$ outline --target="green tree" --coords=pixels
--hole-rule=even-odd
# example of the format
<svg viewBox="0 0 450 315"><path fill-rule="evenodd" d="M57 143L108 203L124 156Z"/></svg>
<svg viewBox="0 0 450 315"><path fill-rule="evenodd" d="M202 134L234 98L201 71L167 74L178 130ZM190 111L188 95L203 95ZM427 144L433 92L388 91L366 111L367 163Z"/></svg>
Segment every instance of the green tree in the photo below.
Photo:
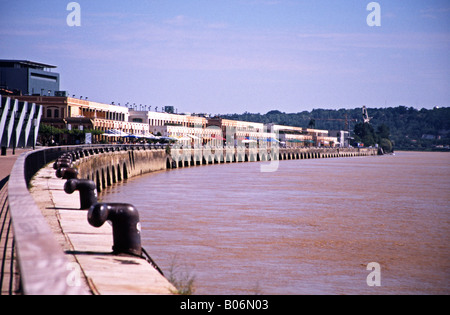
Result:
<svg viewBox="0 0 450 315"><path fill-rule="evenodd" d="M392 143L389 139L383 138L382 137L379 144L381 148L382 148L385 153L391 153L393 151L393 147Z"/></svg>
<svg viewBox="0 0 450 315"><path fill-rule="evenodd" d="M58 139L60 135L64 133L64 130L51 126L41 123L39 127L39 131L38 136L40 137L40 141L45 145L51 145Z"/></svg>
<svg viewBox="0 0 450 315"><path fill-rule="evenodd" d="M368 123L358 123L355 127L354 129L355 139L356 142L360 142L364 143L365 146L374 146L377 142L377 137L374 131L374 129L372 125Z"/></svg>
<svg viewBox="0 0 450 315"><path fill-rule="evenodd" d="M389 139L390 135L390 131L389 127L385 124L381 124L383 125L378 126L377 130L377 134L380 138L384 138Z"/></svg>

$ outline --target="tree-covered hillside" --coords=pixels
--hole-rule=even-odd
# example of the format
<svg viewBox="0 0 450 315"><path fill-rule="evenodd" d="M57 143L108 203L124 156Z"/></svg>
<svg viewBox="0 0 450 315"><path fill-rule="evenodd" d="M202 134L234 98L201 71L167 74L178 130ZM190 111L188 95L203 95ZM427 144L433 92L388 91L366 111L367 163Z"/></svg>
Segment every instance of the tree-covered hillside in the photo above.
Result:
<svg viewBox="0 0 450 315"><path fill-rule="evenodd" d="M450 145L450 107L418 110L411 107L399 106L394 108L369 108L368 113L371 118L370 123L376 131L383 125L387 126L389 130L391 139L396 150L421 150L444 149ZM361 107L356 109L341 109L337 110L315 109L310 112L306 111L295 113L285 113L275 110L269 112L265 114L253 113L235 114L221 115L224 118L247 121L306 127L313 125L316 129L337 130L344 130L348 129L353 132L357 124L363 122L362 111Z"/></svg>

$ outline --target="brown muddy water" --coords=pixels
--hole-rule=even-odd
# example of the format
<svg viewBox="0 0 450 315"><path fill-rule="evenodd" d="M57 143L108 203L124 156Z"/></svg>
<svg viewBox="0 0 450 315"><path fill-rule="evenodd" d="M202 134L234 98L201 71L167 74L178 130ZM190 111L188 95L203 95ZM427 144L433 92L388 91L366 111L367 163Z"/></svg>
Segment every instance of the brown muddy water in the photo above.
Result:
<svg viewBox="0 0 450 315"><path fill-rule="evenodd" d="M195 277L195 294L450 294L450 153L434 153L400 152L392 156L280 161L279 169L272 173L260 173L260 165L268 162L213 165L187 168L155 173L132 179L106 190L101 196L102 202L126 202L137 206L141 217L143 246L166 274L172 269L177 270L179 276ZM366 268L370 262L377 262L381 268L379 276L381 286L368 286L367 279L372 270Z"/></svg>

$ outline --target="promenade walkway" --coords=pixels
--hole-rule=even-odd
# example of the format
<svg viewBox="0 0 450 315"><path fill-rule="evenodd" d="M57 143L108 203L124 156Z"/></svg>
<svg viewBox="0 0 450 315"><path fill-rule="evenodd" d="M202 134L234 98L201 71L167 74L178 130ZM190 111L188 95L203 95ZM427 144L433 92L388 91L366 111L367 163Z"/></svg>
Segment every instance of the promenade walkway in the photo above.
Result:
<svg viewBox="0 0 450 315"><path fill-rule="evenodd" d="M14 156L0 157L0 175L5 177L0 188L0 239L1 285L3 294L14 294L18 287L14 279L15 269L14 257L19 256L21 292L31 294L171 294L177 290L144 259L135 257L112 255L112 227L105 223L100 229L88 225L86 211L79 210L80 204L78 193L67 195L63 189L65 181L57 178L50 162L65 152L72 152L78 160L75 164L80 173L80 177L93 180L100 189L129 178L165 168L250 161L268 161L271 156L258 151L248 149L236 150L229 154L223 150L201 150L177 155L177 150L172 150L172 156L160 147L148 146L80 147L61 147L39 150L19 157L20 151ZM273 157L273 161L295 159L365 156L378 154L376 149L320 149L314 148L310 150L299 150L283 149Z"/></svg>
<svg viewBox="0 0 450 315"><path fill-rule="evenodd" d="M130 295L143 294L147 295L172 294L177 290L159 272L145 260L137 257L112 255L112 228L109 224L105 224L100 228L94 228L87 221L87 210L79 210L80 202L79 193L69 195L62 190L66 181L56 178L52 165L48 165L37 173L31 183L31 194L47 221L70 263L69 267L72 271L72 278L68 279L70 285L78 285L85 282L93 294L108 295Z"/></svg>
<svg viewBox="0 0 450 315"><path fill-rule="evenodd" d="M28 150L16 149L16 155L12 155L12 150L8 150L7 156L0 156L0 290L0 295L10 295L17 294L17 290L19 289L19 279L14 258L14 241L11 221L9 213L8 195L8 185L9 175L13 166L19 155Z"/></svg>

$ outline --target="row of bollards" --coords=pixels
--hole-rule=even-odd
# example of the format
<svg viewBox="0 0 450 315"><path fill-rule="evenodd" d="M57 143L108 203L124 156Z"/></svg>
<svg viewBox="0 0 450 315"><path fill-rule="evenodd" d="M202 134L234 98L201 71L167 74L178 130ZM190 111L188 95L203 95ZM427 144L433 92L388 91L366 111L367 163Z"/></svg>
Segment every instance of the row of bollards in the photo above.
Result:
<svg viewBox="0 0 450 315"><path fill-rule="evenodd" d="M142 247L141 242L141 231L139 214L137 209L132 205L124 203L98 203L97 189L96 184L92 180L82 179L78 179L79 174L77 169L73 165L74 160L83 157L73 151L62 155L54 162L53 167L56 171L56 177L67 180L64 186L64 191L69 195L79 190L80 200L80 210L88 210L87 219L90 225L99 228L107 221L111 222L113 231L113 245L112 250L114 255L130 255L139 257L145 259L163 275L161 270Z"/></svg>

